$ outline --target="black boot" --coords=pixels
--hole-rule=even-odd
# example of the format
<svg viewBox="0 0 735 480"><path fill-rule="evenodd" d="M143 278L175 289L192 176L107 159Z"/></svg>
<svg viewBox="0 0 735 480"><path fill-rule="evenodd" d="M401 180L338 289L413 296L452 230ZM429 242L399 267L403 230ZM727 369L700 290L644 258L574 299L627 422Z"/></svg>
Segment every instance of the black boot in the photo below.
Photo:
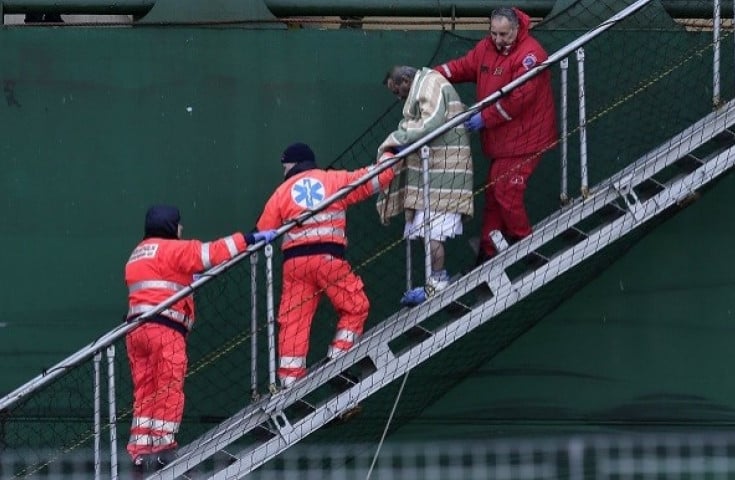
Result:
<svg viewBox="0 0 735 480"><path fill-rule="evenodd" d="M135 458L133 466L133 480L142 480L152 473L153 473L159 470L169 463L175 460L177 456L176 449L170 449L155 453L141 455Z"/></svg>
<svg viewBox="0 0 735 480"><path fill-rule="evenodd" d="M133 462L133 480L143 480L150 474L156 471L157 458L157 454L144 454L136 457Z"/></svg>
<svg viewBox="0 0 735 480"><path fill-rule="evenodd" d="M158 469L162 468L166 465L174 461L177 457L177 449L169 449L157 453Z"/></svg>

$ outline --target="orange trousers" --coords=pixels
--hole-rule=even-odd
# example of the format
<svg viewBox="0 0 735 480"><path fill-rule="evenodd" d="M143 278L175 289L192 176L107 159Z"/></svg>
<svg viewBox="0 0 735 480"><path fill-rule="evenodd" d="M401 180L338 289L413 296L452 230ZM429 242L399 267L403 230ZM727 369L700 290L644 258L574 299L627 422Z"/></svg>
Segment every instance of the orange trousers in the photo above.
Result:
<svg viewBox="0 0 735 480"><path fill-rule="evenodd" d="M154 323L144 323L129 333L126 338L126 345L133 383L133 418L130 438L127 449L133 460L139 455L153 453L177 447L175 437L182 419L184 407L184 379L187 368L186 339L182 334L166 326Z"/></svg>
<svg viewBox="0 0 735 480"><path fill-rule="evenodd" d="M369 309L369 301L364 292L364 285L360 277L352 271L351 267L347 261L327 254L293 257L283 263L283 286L278 318L279 328L278 334L279 364L278 375L284 387L306 374L306 358L308 353L311 323L321 297L325 293L339 316L336 333L330 347L330 351L346 351L351 347L357 337L362 334Z"/></svg>

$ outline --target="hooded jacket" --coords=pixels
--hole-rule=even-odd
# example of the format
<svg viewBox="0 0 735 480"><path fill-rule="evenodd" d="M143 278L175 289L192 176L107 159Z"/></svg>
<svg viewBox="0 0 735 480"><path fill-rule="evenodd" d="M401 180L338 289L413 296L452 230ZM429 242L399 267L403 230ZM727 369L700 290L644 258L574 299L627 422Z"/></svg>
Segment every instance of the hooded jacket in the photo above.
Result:
<svg viewBox="0 0 735 480"><path fill-rule="evenodd" d="M144 240L133 250L125 268L125 279L129 293L129 307L127 318L132 319L154 309L157 305L190 285L194 275L232 258L247 247L243 234L238 232L226 237L210 242L177 239L174 233L178 228L179 216L176 207L157 206L149 209L146 219ZM174 322L172 326L183 333L190 330L194 322L195 312L193 295L188 295L161 312L159 315Z"/></svg>
<svg viewBox="0 0 735 480"><path fill-rule="evenodd" d="M554 146L557 139L557 123L551 81L551 71L547 69L497 101L481 111L485 126L481 133L481 141L484 154L490 158L521 156L544 151ZM499 52L490 36L486 37L464 56L450 61L434 68L452 83L475 82L478 101L485 98L546 60L548 56L541 44L529 34L530 16L514 8L519 20L519 26L516 40L507 53Z"/></svg>

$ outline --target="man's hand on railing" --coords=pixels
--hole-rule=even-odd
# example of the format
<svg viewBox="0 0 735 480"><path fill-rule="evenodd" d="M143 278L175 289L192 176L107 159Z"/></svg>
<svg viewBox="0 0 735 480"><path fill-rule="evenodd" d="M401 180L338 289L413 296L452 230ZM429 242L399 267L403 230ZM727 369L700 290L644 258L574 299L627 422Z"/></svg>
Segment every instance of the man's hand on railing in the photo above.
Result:
<svg viewBox="0 0 735 480"><path fill-rule="evenodd" d="M481 112L476 112L478 113L473 114L469 119L464 122L464 126L468 131L473 132L483 129L485 126L482 116Z"/></svg>
<svg viewBox="0 0 735 480"><path fill-rule="evenodd" d="M245 236L247 244L250 245L254 244L260 241L265 241L265 243L269 243L273 241L277 234L277 230L266 230L259 232L257 231L249 233Z"/></svg>

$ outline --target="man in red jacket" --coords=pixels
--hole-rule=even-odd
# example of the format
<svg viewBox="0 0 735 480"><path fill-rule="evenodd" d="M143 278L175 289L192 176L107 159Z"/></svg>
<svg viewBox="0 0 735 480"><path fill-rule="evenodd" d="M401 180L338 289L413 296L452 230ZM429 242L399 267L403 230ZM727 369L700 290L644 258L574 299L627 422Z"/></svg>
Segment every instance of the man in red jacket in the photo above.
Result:
<svg viewBox="0 0 735 480"><path fill-rule="evenodd" d="M484 154L491 161L486 183L481 235L479 263L496 254L495 248L488 235L496 229L511 243L530 235L532 230L524 205L524 195L528 180L540 161L542 154L557 143L556 115L551 83L551 74L548 69L501 98L493 104L472 116L464 125L471 131L481 131L481 142ZM548 59L546 51L529 33L530 17L517 8L502 7L493 11L490 17L490 35L482 40L464 56L441 65L435 68L452 83L475 82L478 101L483 99Z"/></svg>
<svg viewBox="0 0 735 480"><path fill-rule="evenodd" d="M288 388L305 375L311 323L322 293L326 293L339 316L336 333L328 349L328 357L333 358L350 349L362 332L368 315L369 303L361 278L354 272L345 258L346 238L346 210L348 206L363 200L387 187L395 175L393 167L380 172L373 180L362 185L283 235L283 284L278 316L278 347L279 361L278 376L282 387ZM315 207L344 187L364 176L376 167L372 166L352 171L318 169L314 154L309 146L303 143L294 143L284 150L281 158L285 179L268 200L257 224L258 230L273 229ZM392 157L393 153L385 153L379 161Z"/></svg>
<svg viewBox="0 0 735 480"><path fill-rule="evenodd" d="M184 379L187 367L186 338L195 320L194 298L190 294L157 314L147 318L126 336L126 346L133 382L133 415L130 438L127 449L133 461L136 478L143 478L145 473L155 471L174 459L177 446L175 435L179 429L184 407ZM125 279L129 293L128 323L154 309L157 305L188 286L193 280L193 275L231 259L246 248L248 244L263 240L270 242L276 234L273 230L245 236L239 232L212 242L181 239L182 230L179 211L175 206L152 206L146 213L144 239L133 251L125 267Z"/></svg>

